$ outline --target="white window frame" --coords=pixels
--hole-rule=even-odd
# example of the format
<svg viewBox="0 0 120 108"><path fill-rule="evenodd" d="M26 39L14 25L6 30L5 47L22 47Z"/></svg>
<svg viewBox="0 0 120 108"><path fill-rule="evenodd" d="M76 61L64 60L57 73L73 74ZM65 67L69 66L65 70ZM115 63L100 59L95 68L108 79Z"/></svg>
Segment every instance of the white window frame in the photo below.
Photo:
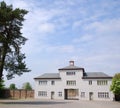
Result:
<svg viewBox="0 0 120 108"><path fill-rule="evenodd" d="M39 83L39 85L47 85L47 82L49 81L44 80L40 80Z"/></svg>
<svg viewBox="0 0 120 108"><path fill-rule="evenodd" d="M46 97L47 95L47 91L38 91L38 96Z"/></svg>
<svg viewBox="0 0 120 108"><path fill-rule="evenodd" d="M108 85L108 81L106 80L97 80L97 85Z"/></svg>
<svg viewBox="0 0 120 108"><path fill-rule="evenodd" d="M98 92L98 98L109 98L109 92Z"/></svg>
<svg viewBox="0 0 120 108"><path fill-rule="evenodd" d="M58 92L58 96L61 97L62 97L62 92Z"/></svg>
<svg viewBox="0 0 120 108"><path fill-rule="evenodd" d="M55 85L55 81L53 79L51 82L51 85Z"/></svg>
<svg viewBox="0 0 120 108"><path fill-rule="evenodd" d="M85 92L81 92L81 98L85 98Z"/></svg>
<svg viewBox="0 0 120 108"><path fill-rule="evenodd" d="M66 85L71 86L76 86L76 81L74 80L67 80L66 83Z"/></svg>
<svg viewBox="0 0 120 108"><path fill-rule="evenodd" d="M89 80L89 85L92 85L92 80Z"/></svg>

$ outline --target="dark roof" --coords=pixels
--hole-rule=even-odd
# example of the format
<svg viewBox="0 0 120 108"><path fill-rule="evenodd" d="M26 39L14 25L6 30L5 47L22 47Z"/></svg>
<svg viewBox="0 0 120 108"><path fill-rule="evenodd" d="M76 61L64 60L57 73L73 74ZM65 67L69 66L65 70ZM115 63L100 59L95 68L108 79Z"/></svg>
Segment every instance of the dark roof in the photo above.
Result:
<svg viewBox="0 0 120 108"><path fill-rule="evenodd" d="M82 79L112 79L112 77L102 72L86 72L88 73L84 72L83 75ZM35 78L33 79L61 79L59 73L46 73L42 75Z"/></svg>
<svg viewBox="0 0 120 108"><path fill-rule="evenodd" d="M72 65L74 66L69 65L71 66L67 66L63 68L57 69L60 70L83 70L84 72L84 68L83 68L76 66Z"/></svg>
<svg viewBox="0 0 120 108"><path fill-rule="evenodd" d="M35 78L33 79L61 79L59 73L46 73L42 75Z"/></svg>
<svg viewBox="0 0 120 108"><path fill-rule="evenodd" d="M84 74L82 78L85 79L112 79L112 77L102 72L90 72L88 73L89 72L85 73Z"/></svg>

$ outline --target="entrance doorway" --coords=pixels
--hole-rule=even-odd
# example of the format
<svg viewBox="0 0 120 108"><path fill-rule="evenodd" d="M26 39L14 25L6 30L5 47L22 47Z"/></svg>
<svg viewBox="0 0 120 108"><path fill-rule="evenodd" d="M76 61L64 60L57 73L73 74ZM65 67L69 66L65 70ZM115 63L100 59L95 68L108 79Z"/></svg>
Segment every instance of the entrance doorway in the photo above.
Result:
<svg viewBox="0 0 120 108"><path fill-rule="evenodd" d="M93 100L93 92L89 92L89 100Z"/></svg>
<svg viewBox="0 0 120 108"><path fill-rule="evenodd" d="M51 99L54 99L54 96L55 94L53 90L51 93Z"/></svg>
<svg viewBox="0 0 120 108"><path fill-rule="evenodd" d="M74 100L79 99L79 96L78 89L64 89L64 99L69 99L70 101L70 99Z"/></svg>
<svg viewBox="0 0 120 108"><path fill-rule="evenodd" d="M68 99L68 92L67 94L68 90L66 88L64 91L64 99Z"/></svg>

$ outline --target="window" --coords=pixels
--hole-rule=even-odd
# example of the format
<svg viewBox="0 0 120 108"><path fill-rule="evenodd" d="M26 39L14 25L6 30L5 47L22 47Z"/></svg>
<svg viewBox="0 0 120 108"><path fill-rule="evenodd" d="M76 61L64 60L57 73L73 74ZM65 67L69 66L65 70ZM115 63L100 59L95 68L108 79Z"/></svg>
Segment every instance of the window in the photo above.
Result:
<svg viewBox="0 0 120 108"><path fill-rule="evenodd" d="M109 93L107 92L98 92L98 98L109 98Z"/></svg>
<svg viewBox="0 0 120 108"><path fill-rule="evenodd" d="M58 92L58 96L61 97L62 97L62 92Z"/></svg>
<svg viewBox="0 0 120 108"><path fill-rule="evenodd" d="M51 81L51 85L55 85L55 81Z"/></svg>
<svg viewBox="0 0 120 108"><path fill-rule="evenodd" d="M66 75L75 75L75 72L66 72Z"/></svg>
<svg viewBox="0 0 120 108"><path fill-rule="evenodd" d="M38 91L38 96L47 96L47 91Z"/></svg>
<svg viewBox="0 0 120 108"><path fill-rule="evenodd" d="M67 80L66 85L70 85L75 86L76 85L76 81L72 80L69 81L68 82Z"/></svg>
<svg viewBox="0 0 120 108"><path fill-rule="evenodd" d="M97 85L107 85L108 83L108 81L106 80L97 80Z"/></svg>
<svg viewBox="0 0 120 108"><path fill-rule="evenodd" d="M92 85L92 80L89 80L89 85Z"/></svg>
<svg viewBox="0 0 120 108"><path fill-rule="evenodd" d="M47 81L39 81L39 85L47 85Z"/></svg>
<svg viewBox="0 0 120 108"><path fill-rule="evenodd" d="M81 92L81 97L84 98L85 96L85 92Z"/></svg>

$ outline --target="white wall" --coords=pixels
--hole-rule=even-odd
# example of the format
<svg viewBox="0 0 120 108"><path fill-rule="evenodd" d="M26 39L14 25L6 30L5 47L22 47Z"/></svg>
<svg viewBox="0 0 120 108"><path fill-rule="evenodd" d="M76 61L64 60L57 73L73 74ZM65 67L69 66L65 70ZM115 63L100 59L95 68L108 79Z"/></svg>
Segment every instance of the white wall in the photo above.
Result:
<svg viewBox="0 0 120 108"><path fill-rule="evenodd" d="M68 89L72 87L73 88L78 88L79 86L80 81L81 82L83 74L82 70L68 70L66 71L58 71L60 72L60 76L62 81L62 87L67 89L68 87ZM68 80L76 80L76 86L70 86L66 85L66 81ZM70 77L70 75L66 75L66 72L76 72L76 74L75 75L71 75Z"/></svg>
<svg viewBox="0 0 120 108"><path fill-rule="evenodd" d="M41 80L36 80L35 83L36 84L35 91L35 98L46 99L51 99L51 92L52 92L56 93L54 95L55 100L56 98L59 99L63 99L63 97L59 97L58 94L58 92L63 92L63 89L61 87L61 80L59 79L55 79L51 80L48 79L44 81L47 81L47 85L39 85L39 81ZM44 96L38 96L38 91L47 91L47 96L43 97ZM51 85L51 81L55 81L55 85ZM42 79L42 81L43 81L43 80ZM62 95L63 95L63 94L62 93Z"/></svg>
<svg viewBox="0 0 120 108"><path fill-rule="evenodd" d="M83 75L83 71L81 70L63 70L65 71L61 70L63 71L59 71L61 79L52 79L55 81L55 85L51 85L51 80L45 79L48 81L47 85L39 85L39 80L35 80L35 98L46 99L51 99L51 92L54 92L55 93L54 96L55 99L64 99L64 89L78 89L79 91L79 99L82 100L89 100L89 92L93 92L93 100L113 100L113 95L110 91L111 79L108 79L108 85L97 85L97 79L91 79L90 80L92 80L92 85L89 85L89 80L90 79L82 79ZM100 98L98 98L98 92L109 92L109 94L110 98L106 99ZM66 81L68 80L76 80L76 86L74 86L66 85ZM47 91L47 97L42 97L38 96L38 91ZM66 75L66 72L76 72L76 74L74 75ZM83 98L81 98L81 92L85 92L85 97ZM58 92L62 92L62 97L60 97L58 96ZM107 80L105 79L99 79L102 80Z"/></svg>
<svg viewBox="0 0 120 108"><path fill-rule="evenodd" d="M89 92L93 92L93 100L113 100L114 95L112 94L114 93L110 92L111 79L98 79L99 80L107 80L108 82L108 84L106 85L97 85L97 79L88 79L83 79L81 83L83 84L80 86L80 92L85 92L85 98L81 98L79 99L85 100L89 100ZM109 94L109 98L98 98L98 92L108 92ZM92 85L89 85L89 80L92 80Z"/></svg>

